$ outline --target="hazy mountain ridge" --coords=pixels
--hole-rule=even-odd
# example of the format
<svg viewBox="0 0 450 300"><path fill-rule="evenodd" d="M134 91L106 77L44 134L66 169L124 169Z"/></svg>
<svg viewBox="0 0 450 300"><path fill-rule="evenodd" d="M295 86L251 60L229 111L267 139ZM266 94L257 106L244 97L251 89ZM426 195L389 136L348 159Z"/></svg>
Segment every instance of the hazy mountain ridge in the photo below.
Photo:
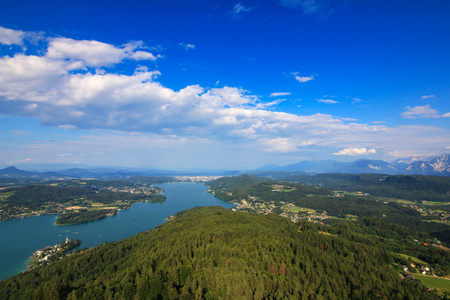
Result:
<svg viewBox="0 0 450 300"><path fill-rule="evenodd" d="M64 178L65 176L61 174L54 172L33 172L17 169L16 167L12 166L0 170L0 178L21 178L36 179L40 180L49 179L57 179Z"/></svg>
<svg viewBox="0 0 450 300"><path fill-rule="evenodd" d="M422 158L414 157L396 160L391 163L380 160L374 160L362 159L350 162L341 162L329 160L305 161L284 166L267 165L256 170L261 171L277 171L317 173L379 173L383 174L428 175L450 176L450 154L444 154L438 157Z"/></svg>
<svg viewBox="0 0 450 300"><path fill-rule="evenodd" d="M187 176L210 175L218 175L231 176L236 174L236 171L212 170L199 170L183 171L161 170L154 170L150 169L137 171L117 168L97 168L91 167L81 168L72 168L61 170L54 172L42 172L22 170L12 166L0 170L0 178L28 179L45 180L75 179L86 178L107 180L114 179L124 179L136 176Z"/></svg>
<svg viewBox="0 0 450 300"><path fill-rule="evenodd" d="M394 175L396 174L415 175L429 175L450 176L450 154L444 154L440 156L427 158L419 157L415 157L398 159L390 163L380 160L374 160L362 159L349 162L340 162L332 160L326 160L304 161L284 166L269 164L255 170L256 171L269 171L315 173L374 173ZM198 170L184 171L162 170L130 170L122 168L106 167L85 167L70 168L53 172L24 171L12 166L0 170L0 178L26 178L43 180L44 179L50 180L76 178L115 179L121 179L139 175L150 176L205 175L219 175L230 176L237 175L239 171L211 170Z"/></svg>

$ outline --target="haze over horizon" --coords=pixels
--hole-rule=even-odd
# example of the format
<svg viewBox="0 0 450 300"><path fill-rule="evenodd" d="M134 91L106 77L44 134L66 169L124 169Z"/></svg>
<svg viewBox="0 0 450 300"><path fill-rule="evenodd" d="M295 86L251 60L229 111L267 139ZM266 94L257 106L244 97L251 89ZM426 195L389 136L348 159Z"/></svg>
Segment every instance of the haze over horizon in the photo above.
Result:
<svg viewBox="0 0 450 300"><path fill-rule="evenodd" d="M286 165L305 160L331 159L341 161L351 161L363 158L389 161L410 156L436 156L450 152L450 42L448 38L450 2L441 0L431 2L413 1L276 0L270 1L94 1L39 1L20 0L0 2L0 165L19 165L25 163L56 163L172 169L202 168L215 169L252 169L268 164Z"/></svg>

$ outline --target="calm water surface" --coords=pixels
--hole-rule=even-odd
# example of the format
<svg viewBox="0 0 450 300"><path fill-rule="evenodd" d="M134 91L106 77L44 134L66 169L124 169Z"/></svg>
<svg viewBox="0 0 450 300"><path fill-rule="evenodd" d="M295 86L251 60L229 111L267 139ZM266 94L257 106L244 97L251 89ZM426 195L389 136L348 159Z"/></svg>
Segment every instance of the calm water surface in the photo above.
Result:
<svg viewBox="0 0 450 300"><path fill-rule="evenodd" d="M61 244L68 237L72 239L78 239L82 241L81 247L92 247L108 241L117 241L131 236L143 231L147 231L164 222L166 217L187 209L197 206L214 206L219 205L226 208L232 208L232 204L217 198L206 192L207 187L197 183L175 183L157 185L165 190L166 202L162 204L144 203L136 203L130 209L119 212L116 216L106 218L98 221L75 225L55 226L56 215L48 215L8 221L0 223L0 281L26 269L27 260L35 251L49 245Z"/></svg>

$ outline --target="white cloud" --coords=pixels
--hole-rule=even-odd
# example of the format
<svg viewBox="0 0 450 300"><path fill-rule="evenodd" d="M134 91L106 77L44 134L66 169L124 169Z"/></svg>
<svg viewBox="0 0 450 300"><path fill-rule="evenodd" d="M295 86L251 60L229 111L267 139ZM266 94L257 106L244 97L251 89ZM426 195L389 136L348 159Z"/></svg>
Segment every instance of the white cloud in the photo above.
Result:
<svg viewBox="0 0 450 300"><path fill-rule="evenodd" d="M17 54L13 57L7 56L0 58L0 78L7 83L24 82L28 80L33 80L51 76L59 76L67 73L64 61L51 60L46 57L30 55L28 56L21 54ZM8 90L7 86L1 91Z"/></svg>
<svg viewBox="0 0 450 300"><path fill-rule="evenodd" d="M317 102L329 104L335 104L340 102L330 99L316 99Z"/></svg>
<svg viewBox="0 0 450 300"><path fill-rule="evenodd" d="M271 107L276 106L280 103L286 100L287 99L277 99L277 100L269 102L263 103L261 102L256 104L255 108L258 109L263 109Z"/></svg>
<svg viewBox="0 0 450 300"><path fill-rule="evenodd" d="M75 40L68 38L59 37L50 40L46 56L52 59L78 61L82 61L87 67L93 67L110 66L121 62L126 58L137 60L156 60L155 56L149 52L143 51L134 51L143 44L139 42L129 43L120 48L102 42L90 40Z"/></svg>
<svg viewBox="0 0 450 300"><path fill-rule="evenodd" d="M432 98L435 96L433 95L425 95L420 98L424 99Z"/></svg>
<svg viewBox="0 0 450 300"><path fill-rule="evenodd" d="M276 93L272 93L268 96L271 97L277 97L290 95L293 93L287 92L274 92Z"/></svg>
<svg viewBox="0 0 450 300"><path fill-rule="evenodd" d="M346 148L336 153L332 153L335 155L343 155L352 156L365 155L376 154L376 150L374 149L360 148Z"/></svg>
<svg viewBox="0 0 450 300"><path fill-rule="evenodd" d="M157 58L152 53L144 51L138 51L131 53L129 56L130 59L137 60L137 61L142 60L148 60L155 61Z"/></svg>
<svg viewBox="0 0 450 300"><path fill-rule="evenodd" d="M297 72L293 72L295 73L291 73L294 75L295 79L301 83L303 83L313 80L315 78L314 75L308 76L301 76L297 75L300 73Z"/></svg>
<svg viewBox="0 0 450 300"><path fill-rule="evenodd" d="M450 118L450 112L448 113L446 113L441 116L445 118Z"/></svg>
<svg viewBox="0 0 450 300"><path fill-rule="evenodd" d="M235 5L230 13L235 19L239 17L241 13L246 12L248 12L252 10L254 8L248 8L243 5L240 3L239 3Z"/></svg>
<svg viewBox="0 0 450 300"><path fill-rule="evenodd" d="M179 43L179 46L183 47L185 50L191 50L195 49L195 45L191 44L187 43L189 44L182 43Z"/></svg>
<svg viewBox="0 0 450 300"><path fill-rule="evenodd" d="M65 59L80 60L84 61L87 66L99 67L100 66L107 66L119 63L125 58L125 51L112 45L96 41L82 40L75 40L67 38L55 38L50 41L46 56L53 59Z"/></svg>
<svg viewBox="0 0 450 300"><path fill-rule="evenodd" d="M434 109L429 106L431 105L426 105L422 106L410 107L408 106L406 109L406 111L401 113L401 115L405 118L413 119L418 118L439 118L440 116L437 110Z"/></svg>
<svg viewBox="0 0 450 300"><path fill-rule="evenodd" d="M20 30L16 30L5 28L0 26L0 44L11 45L15 44L18 45L22 45L23 43L23 39L25 35L25 32Z"/></svg>

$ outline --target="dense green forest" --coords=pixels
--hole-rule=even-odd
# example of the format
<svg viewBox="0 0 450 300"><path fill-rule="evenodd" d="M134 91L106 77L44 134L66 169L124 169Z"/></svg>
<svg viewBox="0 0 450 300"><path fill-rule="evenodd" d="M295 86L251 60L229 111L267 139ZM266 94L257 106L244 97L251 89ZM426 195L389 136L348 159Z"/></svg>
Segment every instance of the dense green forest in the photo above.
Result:
<svg viewBox="0 0 450 300"><path fill-rule="evenodd" d="M58 215L57 221L54 223L57 225L63 225L78 224L88 222L96 221L104 218L110 216L116 215L119 212L115 209L94 209L92 210L80 210L76 212L70 212Z"/></svg>
<svg viewBox="0 0 450 300"><path fill-rule="evenodd" d="M3 201L6 207L25 206L31 209L39 209L43 205L50 202L63 204L83 196L88 197L96 192L95 191L77 187L64 187L42 186L25 186L27 187L14 188L10 188L2 191L2 193L13 191L14 193Z"/></svg>
<svg viewBox="0 0 450 300"><path fill-rule="evenodd" d="M20 178L0 178L0 187L22 186L31 185L29 184L34 184L41 181L41 180L36 179Z"/></svg>
<svg viewBox="0 0 450 300"><path fill-rule="evenodd" d="M355 241L320 233L316 227L301 226L279 216L234 212L219 207L193 208L179 215L173 220L152 230L118 242L105 244L73 255L63 260L16 275L0 283L0 299L7 299L440 299L435 291L430 291L418 281L400 275L401 263L396 256L382 248Z"/></svg>

